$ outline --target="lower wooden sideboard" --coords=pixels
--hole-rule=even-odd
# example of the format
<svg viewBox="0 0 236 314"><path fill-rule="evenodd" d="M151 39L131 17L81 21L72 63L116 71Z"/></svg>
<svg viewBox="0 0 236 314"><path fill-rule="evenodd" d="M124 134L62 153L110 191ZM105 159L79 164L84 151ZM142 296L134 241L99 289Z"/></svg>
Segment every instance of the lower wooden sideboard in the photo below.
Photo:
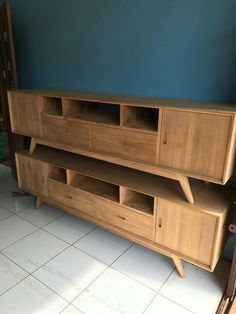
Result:
<svg viewBox="0 0 236 314"><path fill-rule="evenodd" d="M16 154L16 159L19 187L37 197L37 207L42 199L46 202L122 236L172 258L180 275L184 278L184 272L181 260L185 260L201 267L209 271L213 271L218 260L225 240L227 219L229 210L230 198L223 187L213 184L207 185L197 179L190 182L195 201L194 205L186 203L180 187L175 181L148 173L99 160L41 145L37 145L33 152L24 151Z"/></svg>

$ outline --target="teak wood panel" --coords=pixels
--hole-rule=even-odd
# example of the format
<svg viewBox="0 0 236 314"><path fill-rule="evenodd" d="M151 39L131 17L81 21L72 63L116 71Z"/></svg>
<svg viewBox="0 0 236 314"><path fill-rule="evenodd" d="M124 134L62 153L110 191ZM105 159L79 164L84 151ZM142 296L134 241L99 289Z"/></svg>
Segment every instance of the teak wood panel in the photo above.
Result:
<svg viewBox="0 0 236 314"><path fill-rule="evenodd" d="M146 161L151 162L155 162L156 160L157 135L147 134L125 130L119 129L102 127L98 126L93 126L91 129L91 149L95 151L101 152L133 159Z"/></svg>
<svg viewBox="0 0 236 314"><path fill-rule="evenodd" d="M166 247L189 257L208 266L211 266L213 254L215 239L217 235L218 225L218 217L201 212L167 200L159 199L158 202L156 233L156 242Z"/></svg>
<svg viewBox="0 0 236 314"><path fill-rule="evenodd" d="M47 190L47 177L48 167L46 163L40 161L34 160L29 157L21 156L17 154L16 155L16 162L17 170L18 182L19 186L22 190L26 189L38 194L39 193L43 195L47 196L48 191Z"/></svg>
<svg viewBox="0 0 236 314"><path fill-rule="evenodd" d="M206 113L188 112L173 110L163 110L162 119L162 127L160 144L159 165L181 170L195 174L202 175L223 180L227 149L228 149L231 126L233 122L233 117L229 115L212 114Z"/></svg>
<svg viewBox="0 0 236 314"><path fill-rule="evenodd" d="M57 117L46 114L42 114L42 126L43 138L52 141L65 144L74 146L79 147L81 146L88 149L90 148L90 131L88 126L84 123L77 120L70 120L63 117Z"/></svg>
<svg viewBox="0 0 236 314"><path fill-rule="evenodd" d="M64 184L48 179L48 196L53 200L71 207L95 217L103 220L109 223L114 225L150 240L153 240L154 232L154 221L153 217L149 217L140 213L134 212L123 207L118 204L113 204L112 202L104 200L91 194L85 192L73 187L68 186Z"/></svg>
<svg viewBox="0 0 236 314"><path fill-rule="evenodd" d="M40 109L41 107L40 97L36 95L27 95L11 92L9 99L9 106L11 122L12 132L32 136L39 137L41 136Z"/></svg>

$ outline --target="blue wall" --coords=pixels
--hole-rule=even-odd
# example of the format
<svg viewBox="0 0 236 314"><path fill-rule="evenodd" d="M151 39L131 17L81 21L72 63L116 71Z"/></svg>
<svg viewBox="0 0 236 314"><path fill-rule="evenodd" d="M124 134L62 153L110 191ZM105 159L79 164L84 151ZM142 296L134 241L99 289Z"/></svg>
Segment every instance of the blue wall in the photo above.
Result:
<svg viewBox="0 0 236 314"><path fill-rule="evenodd" d="M138 95L213 101L236 102L236 0L39 0L11 0L13 26L19 82L21 88L60 88L74 90L100 92L108 92L119 94ZM231 237L224 253L228 258L232 253L232 244L236 239Z"/></svg>
<svg viewBox="0 0 236 314"><path fill-rule="evenodd" d="M236 0L230 0L68 0L11 0L13 27L20 87L25 88L59 88L84 91L109 92L120 94L140 95L215 101L236 101Z"/></svg>

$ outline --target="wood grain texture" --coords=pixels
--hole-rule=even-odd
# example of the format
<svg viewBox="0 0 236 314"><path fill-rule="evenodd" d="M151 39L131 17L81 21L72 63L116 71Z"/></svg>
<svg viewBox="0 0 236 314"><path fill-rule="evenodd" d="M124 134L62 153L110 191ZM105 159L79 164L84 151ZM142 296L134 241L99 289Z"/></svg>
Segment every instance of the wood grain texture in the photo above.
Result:
<svg viewBox="0 0 236 314"><path fill-rule="evenodd" d="M160 148L159 165L201 175L222 179L224 174L224 169L227 149L230 133L230 129L233 121L233 117L229 115L222 115L198 113L194 113L172 110L164 110L162 119L162 128L160 144Z"/></svg>
<svg viewBox="0 0 236 314"><path fill-rule="evenodd" d="M16 161L18 180L19 187L23 190L29 190L33 192L34 193L38 193L47 196L47 164L43 162L34 160L31 159L26 157L20 156L16 154Z"/></svg>
<svg viewBox="0 0 236 314"><path fill-rule="evenodd" d="M218 225L218 217L200 212L194 211L191 208L180 205L170 201L159 199L158 204L157 221L156 242L175 251L179 252L196 260L210 267L212 262L214 244Z"/></svg>
<svg viewBox="0 0 236 314"><path fill-rule="evenodd" d="M111 127L108 131L105 127L99 126L93 126L91 129L91 149L96 151L131 159L151 162L155 162L156 156L156 135L137 133L133 133L132 131L117 129L111 129Z"/></svg>
<svg viewBox="0 0 236 314"><path fill-rule="evenodd" d="M70 187L55 181L49 180L48 183L48 188L49 198L65 205L71 206L71 207L81 211L119 227L123 229L151 240L153 239L154 227L154 222L152 217L149 217L140 213L134 212L123 207L108 200L97 197L94 195L81 190L78 188Z"/></svg>
<svg viewBox="0 0 236 314"><path fill-rule="evenodd" d="M36 137L41 137L41 130L40 119L39 117L41 108L38 95L26 95L17 93L17 92L12 91L8 93L8 95L10 112L11 126L13 132L27 135L30 134Z"/></svg>
<svg viewBox="0 0 236 314"><path fill-rule="evenodd" d="M43 136L45 139L67 144L70 145L87 148L88 150L90 147L90 131L88 127L84 124L78 120L68 120L64 118L59 116L60 117L53 116L46 114L42 114L42 124Z"/></svg>

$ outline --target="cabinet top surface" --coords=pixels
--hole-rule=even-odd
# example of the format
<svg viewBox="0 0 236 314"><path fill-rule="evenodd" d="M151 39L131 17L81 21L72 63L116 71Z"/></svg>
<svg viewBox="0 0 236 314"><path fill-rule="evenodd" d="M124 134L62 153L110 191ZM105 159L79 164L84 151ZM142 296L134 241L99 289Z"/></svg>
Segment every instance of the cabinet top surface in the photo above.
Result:
<svg viewBox="0 0 236 314"><path fill-rule="evenodd" d="M124 104L136 106L144 106L157 108L181 109L186 110L209 111L227 113L236 113L236 104L231 104L208 102L202 102L186 100L167 99L159 98L125 96L121 96L110 94L86 93L74 92L70 92L62 90L13 90L8 93L34 94L35 95L53 97L57 97L69 99L73 99L98 102L112 104Z"/></svg>

